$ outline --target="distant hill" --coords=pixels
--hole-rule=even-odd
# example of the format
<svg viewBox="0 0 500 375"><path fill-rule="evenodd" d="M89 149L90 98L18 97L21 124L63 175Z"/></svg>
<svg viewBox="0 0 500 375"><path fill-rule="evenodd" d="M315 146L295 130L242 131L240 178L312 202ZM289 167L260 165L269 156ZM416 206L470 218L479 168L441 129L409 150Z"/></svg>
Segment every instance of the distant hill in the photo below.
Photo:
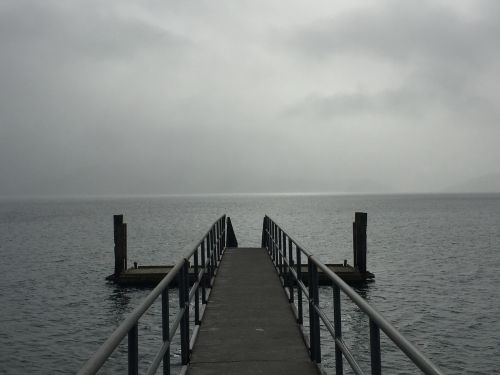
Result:
<svg viewBox="0 0 500 375"><path fill-rule="evenodd" d="M500 174L488 174L490 175L485 175L475 178L467 180L455 185L453 185L444 190L446 191L444 192L457 193L500 193Z"/></svg>

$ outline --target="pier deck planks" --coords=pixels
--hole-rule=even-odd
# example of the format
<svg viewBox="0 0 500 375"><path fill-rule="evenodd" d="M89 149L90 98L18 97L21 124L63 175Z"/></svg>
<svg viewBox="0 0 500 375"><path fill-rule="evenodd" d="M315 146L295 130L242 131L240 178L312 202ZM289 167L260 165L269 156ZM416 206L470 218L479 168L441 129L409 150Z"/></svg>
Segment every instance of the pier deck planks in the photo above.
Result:
<svg viewBox="0 0 500 375"><path fill-rule="evenodd" d="M257 248L229 248L224 255L203 320L198 338L194 346L188 373L192 375L227 374L319 374L317 367L310 360L296 321L281 285L277 274L265 249Z"/></svg>

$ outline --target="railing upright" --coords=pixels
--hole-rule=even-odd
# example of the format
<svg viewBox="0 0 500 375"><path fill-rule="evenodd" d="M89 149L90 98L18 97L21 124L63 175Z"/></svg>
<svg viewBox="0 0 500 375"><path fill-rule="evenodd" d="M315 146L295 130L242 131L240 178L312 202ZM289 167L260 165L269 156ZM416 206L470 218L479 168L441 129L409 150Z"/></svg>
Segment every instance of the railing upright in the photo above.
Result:
<svg viewBox="0 0 500 375"><path fill-rule="evenodd" d="M282 231L279 227L278 230L278 266L280 277L283 273L282 250Z"/></svg>
<svg viewBox="0 0 500 375"><path fill-rule="evenodd" d="M313 362L315 360L314 353L315 347L314 349L315 344L314 335L314 317L313 319L314 311L312 296L313 295L312 270L312 265L308 258L308 264L307 262L308 270L308 286L309 298L308 302L309 318L309 343L310 357Z"/></svg>
<svg viewBox="0 0 500 375"><path fill-rule="evenodd" d="M283 250L282 263L283 268L282 271L282 275L284 279L285 279L287 271L286 261L287 255L287 243L286 241L287 237L285 232L283 230L282 233L282 245Z"/></svg>
<svg viewBox="0 0 500 375"><path fill-rule="evenodd" d="M162 292L162 339L165 345L166 341L170 341L169 315L169 287L167 286ZM163 375L170 375L170 344L163 356Z"/></svg>
<svg viewBox="0 0 500 375"><path fill-rule="evenodd" d="M380 332L379 328L375 322L371 319L369 320L370 330L370 344L371 366L371 371L372 375L381 375L382 372L381 367L381 363L380 340Z"/></svg>
<svg viewBox="0 0 500 375"><path fill-rule="evenodd" d="M271 248L271 257L273 261L274 263L275 261L275 252L274 248L275 248L274 236L275 228L275 224L273 223L271 223L271 230L270 234L271 244L270 242Z"/></svg>
<svg viewBox="0 0 500 375"><path fill-rule="evenodd" d="M226 221L224 216L222 223L223 231L224 231L221 238L222 242L222 248L225 249L226 245L226 238L227 234L226 227Z"/></svg>
<svg viewBox="0 0 500 375"><path fill-rule="evenodd" d="M310 337L310 353L311 359L317 363L321 363L320 331L319 322L319 315L316 309L319 304L319 289L318 274L316 265L308 257L309 295L309 310L310 332L309 339Z"/></svg>
<svg viewBox="0 0 500 375"><path fill-rule="evenodd" d="M274 236L275 246L275 256L277 264L279 264L279 238L279 230L280 230L278 226L275 226L275 232Z"/></svg>
<svg viewBox="0 0 500 375"><path fill-rule="evenodd" d="M335 337L335 359L336 375L343 375L343 358L342 351L340 347L340 343L342 339L342 333L341 310L340 288L334 283L332 283L333 291L334 322Z"/></svg>
<svg viewBox="0 0 500 375"><path fill-rule="evenodd" d="M179 297L179 308L182 312L182 316L180 324L181 348L181 365L187 365L189 361L189 299L187 290L188 290L188 281L186 276L187 272L187 261L184 261L184 263L179 274L179 283L178 287Z"/></svg>
<svg viewBox="0 0 500 375"><path fill-rule="evenodd" d="M218 225L216 224L213 229L214 235L213 237L214 241L214 245L216 257L217 266L219 264L220 260L220 253L218 237Z"/></svg>
<svg viewBox="0 0 500 375"><path fill-rule="evenodd" d="M210 281L212 282L212 280L215 274L215 269L216 265L214 253L213 248L212 234L212 230L210 230L208 234L207 241L207 245L208 251L210 255L210 263L211 273L211 277Z"/></svg>
<svg viewBox="0 0 500 375"><path fill-rule="evenodd" d="M221 259L222 251L221 244L222 246L222 241L220 240L221 228L220 222L218 222L216 227L217 237L216 235L217 241L217 247L219 258L219 262Z"/></svg>
<svg viewBox="0 0 500 375"><path fill-rule="evenodd" d="M296 246L296 263L297 285L297 298L298 320L298 324L301 325L303 324L303 308L302 287L298 284L301 282L302 278L302 273L301 250L299 246Z"/></svg>
<svg viewBox="0 0 500 375"><path fill-rule="evenodd" d="M128 333L128 375L138 375L138 327L137 322Z"/></svg>
<svg viewBox="0 0 500 375"><path fill-rule="evenodd" d="M201 265L204 272L201 282L202 286L202 295L201 293L202 299L202 303L204 306L207 302L206 296L206 292L207 280L209 280L210 276L210 274L207 275L206 271L207 269L205 249L205 241L204 239L201 243L200 254L201 252Z"/></svg>
<svg viewBox="0 0 500 375"><path fill-rule="evenodd" d="M200 325L200 318L199 297L199 288L195 288L195 325ZM197 280L199 276L199 270L198 249L197 249L194 254L194 274L196 278Z"/></svg>

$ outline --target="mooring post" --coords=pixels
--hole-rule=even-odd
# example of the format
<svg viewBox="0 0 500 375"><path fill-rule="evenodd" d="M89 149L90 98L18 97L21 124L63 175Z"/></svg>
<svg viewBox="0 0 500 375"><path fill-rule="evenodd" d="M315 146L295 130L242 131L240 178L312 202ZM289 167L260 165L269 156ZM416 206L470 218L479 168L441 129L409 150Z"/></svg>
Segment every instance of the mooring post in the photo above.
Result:
<svg viewBox="0 0 500 375"><path fill-rule="evenodd" d="M126 271L127 270L128 260L128 255L127 236L127 224L123 222L122 227L122 234L123 248L122 267L122 271Z"/></svg>
<svg viewBox="0 0 500 375"><path fill-rule="evenodd" d="M367 213L359 212L355 212L355 221L353 227L354 258L354 266L362 273L366 273L367 269L366 267L367 239L366 235L367 231Z"/></svg>
<svg viewBox="0 0 500 375"><path fill-rule="evenodd" d="M357 231L356 227L356 223L355 220L352 224L353 242L353 265L356 269L358 267L357 250L357 246L356 235Z"/></svg>
<svg viewBox="0 0 500 375"><path fill-rule="evenodd" d="M127 260L126 237L126 224L123 223L123 215L113 215L114 231L114 247L115 263L114 276L117 277L121 274L124 269L125 271L127 266L126 262Z"/></svg>

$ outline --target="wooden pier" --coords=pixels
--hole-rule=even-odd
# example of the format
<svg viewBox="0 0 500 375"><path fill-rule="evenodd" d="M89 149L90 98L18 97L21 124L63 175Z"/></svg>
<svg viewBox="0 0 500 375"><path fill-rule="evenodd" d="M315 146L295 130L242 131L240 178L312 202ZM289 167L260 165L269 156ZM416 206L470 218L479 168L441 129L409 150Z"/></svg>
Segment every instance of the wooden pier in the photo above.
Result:
<svg viewBox="0 0 500 375"><path fill-rule="evenodd" d="M205 313L198 337L192 351L190 363L187 374L195 375L230 374L319 374L317 366L311 361L295 318L276 271L266 250L261 248L227 248L220 264L219 269Z"/></svg>
<svg viewBox="0 0 500 375"><path fill-rule="evenodd" d="M139 265L135 261L133 267L127 268L127 224L123 222L123 215L114 215L115 260L115 273L106 278L124 286L154 287L163 279L174 266L172 265ZM344 281L349 284L356 284L368 282L374 280L374 275L366 269L366 214L357 213L355 222L353 224L353 255L354 265L349 265L346 260L342 263L330 264L326 264L329 269L334 272ZM238 243L229 218L228 219L228 244L232 247L238 247ZM330 279L325 275L323 271L319 270L318 275L320 285L331 285ZM301 270L301 279L306 285L308 282L308 269L305 264ZM194 269L192 265L189 270L190 280L194 280L195 276ZM173 285L177 285L174 280Z"/></svg>

